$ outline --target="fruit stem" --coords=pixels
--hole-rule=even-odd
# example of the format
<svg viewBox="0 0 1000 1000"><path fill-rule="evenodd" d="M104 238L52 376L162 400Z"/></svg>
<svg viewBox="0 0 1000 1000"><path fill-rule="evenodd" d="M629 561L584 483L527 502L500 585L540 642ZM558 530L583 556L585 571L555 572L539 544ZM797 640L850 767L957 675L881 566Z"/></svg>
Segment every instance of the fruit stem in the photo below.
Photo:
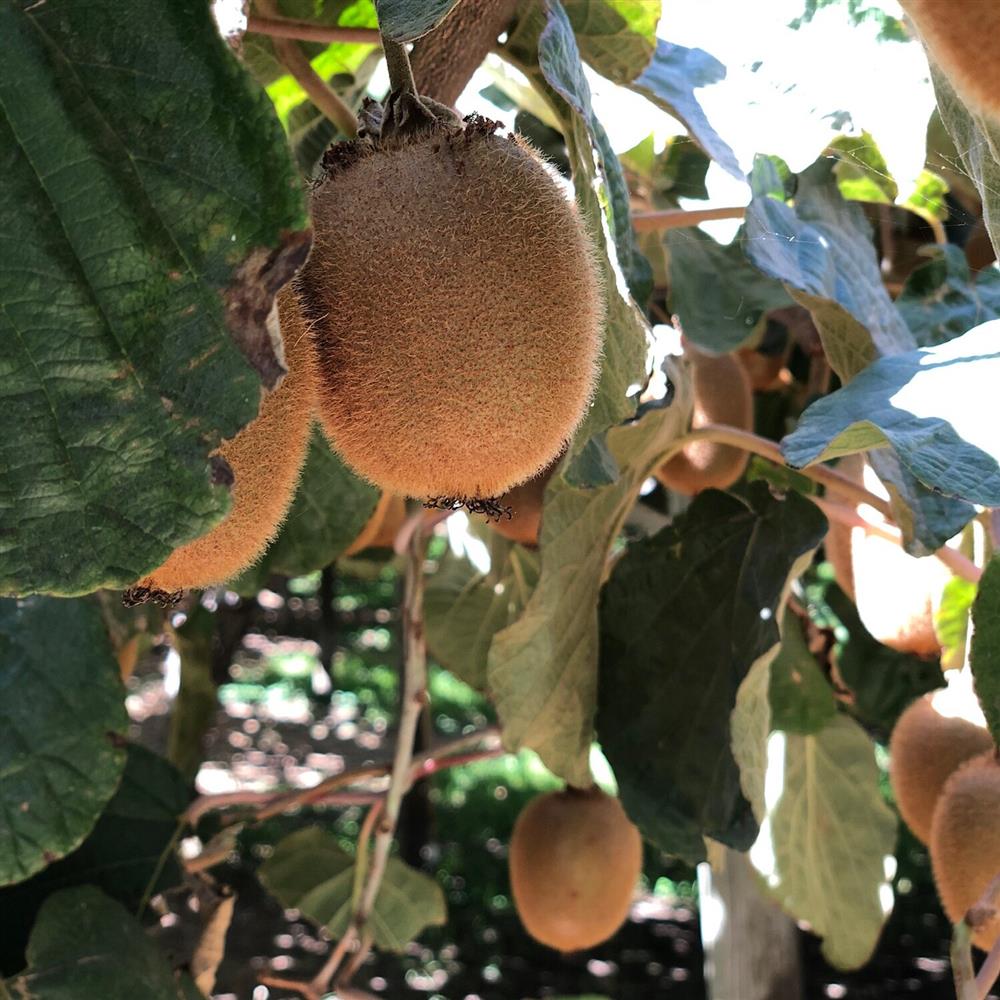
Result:
<svg viewBox="0 0 1000 1000"><path fill-rule="evenodd" d="M416 96L417 92L407 50L404 44L392 41L381 35L381 42L384 54L392 91L394 95L406 93Z"/></svg>
<svg viewBox="0 0 1000 1000"><path fill-rule="evenodd" d="M377 29L369 28L321 25L309 21L273 16L257 16L250 14L247 19L247 32L261 34L274 38L282 38L306 41L331 43L338 42L381 44L381 37Z"/></svg>
<svg viewBox="0 0 1000 1000"><path fill-rule="evenodd" d="M950 952L950 956L955 987L956 1000L979 1000L977 987L971 952L971 930L964 919L954 924Z"/></svg>

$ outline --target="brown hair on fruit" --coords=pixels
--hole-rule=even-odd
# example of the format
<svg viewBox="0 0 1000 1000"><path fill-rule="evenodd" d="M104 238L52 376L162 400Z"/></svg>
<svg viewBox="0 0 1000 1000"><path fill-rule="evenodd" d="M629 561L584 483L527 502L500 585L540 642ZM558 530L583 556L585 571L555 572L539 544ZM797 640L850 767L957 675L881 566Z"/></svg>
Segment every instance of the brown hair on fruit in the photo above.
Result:
<svg viewBox="0 0 1000 1000"><path fill-rule="evenodd" d="M500 505L505 511L492 526L501 536L530 548L536 548L539 542L545 489L559 462L554 462L540 473L525 483L507 492L500 500ZM509 509L510 517L505 514Z"/></svg>
<svg viewBox="0 0 1000 1000"><path fill-rule="evenodd" d="M916 837L925 844L929 842L935 806L948 779L963 763L991 749L993 742L987 730L962 717L946 717L936 710L930 695L913 701L900 716L892 732L889 747L890 753L889 776L899 810L904 820Z"/></svg>
<svg viewBox="0 0 1000 1000"><path fill-rule="evenodd" d="M311 320L319 368L319 411L325 432L354 471L386 491L425 499L490 500L537 474L558 455L584 415L594 388L604 311L594 249L572 201L537 153L519 138L494 135L494 124L471 118L466 124L438 122L389 139L370 136L333 147L324 158L325 172L311 193L315 244L299 281L305 310Z"/></svg>
<svg viewBox="0 0 1000 1000"><path fill-rule="evenodd" d="M392 547L396 536L406 517L406 506L404 498L394 494L383 493L378 502L375 509L357 537L343 553L344 556L352 556L368 548L383 547Z"/></svg>
<svg viewBox="0 0 1000 1000"><path fill-rule="evenodd" d="M207 533L175 550L167 560L132 589L141 593L147 590L151 597L222 583L232 578L259 558L286 514L304 461L314 410L315 374L308 332L291 285L287 285L277 294L278 311L287 372L280 384L263 399L258 416L231 439L223 443L217 452L233 472L231 506L227 516Z"/></svg>
<svg viewBox="0 0 1000 1000"><path fill-rule="evenodd" d="M743 365L732 355L711 355L704 353L685 340L685 355L691 359L694 402L692 430L714 423L730 425L743 430L753 430L753 398L749 380ZM739 479L747 465L749 454L742 449L709 441L696 441L689 444L663 464L654 475L663 485L679 493L693 495L707 488L726 489Z"/></svg>
<svg viewBox="0 0 1000 1000"><path fill-rule="evenodd" d="M959 922L980 899L992 880L1000 873L1000 766L994 750L966 762L946 782L934 813L929 844L933 873L940 901L951 922ZM996 915L973 935L973 944L988 951L1000 936L1000 915Z"/></svg>
<svg viewBox="0 0 1000 1000"><path fill-rule="evenodd" d="M626 919L642 862L642 842L637 828L630 822L619 801L595 787L587 790L568 789L534 797L517 818L510 843L509 868L514 905L526 930L535 940L565 953L591 947L609 939Z"/></svg>
<svg viewBox="0 0 1000 1000"><path fill-rule="evenodd" d="M991 0L901 0L901 5L916 27L931 60L939 66L961 98L974 109L995 117L1000 117L1000 6Z"/></svg>

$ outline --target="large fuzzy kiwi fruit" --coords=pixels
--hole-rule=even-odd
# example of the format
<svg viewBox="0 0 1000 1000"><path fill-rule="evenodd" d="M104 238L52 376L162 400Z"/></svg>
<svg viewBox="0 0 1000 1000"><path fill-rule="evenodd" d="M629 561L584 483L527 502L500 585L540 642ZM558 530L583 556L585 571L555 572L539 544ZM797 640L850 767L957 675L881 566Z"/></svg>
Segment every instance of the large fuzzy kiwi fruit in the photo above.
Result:
<svg viewBox="0 0 1000 1000"><path fill-rule="evenodd" d="M182 590L220 584L232 578L260 557L288 510L305 457L314 410L315 379L313 357L308 332L291 285L286 285L278 294L278 311L287 372L278 387L263 399L258 416L231 439L223 443L216 453L227 463L233 474L231 506L226 518L205 534L175 550L160 567L139 582L130 593L165 598Z"/></svg>
<svg viewBox="0 0 1000 1000"><path fill-rule="evenodd" d="M937 64L966 103L975 110L1000 118L1000 6L993 0L901 0L901 5L914 24L933 62Z"/></svg>
<svg viewBox="0 0 1000 1000"><path fill-rule="evenodd" d="M509 870L515 907L528 933L540 942L564 953L592 947L611 937L626 919L642 862L641 835L627 817L618 800L595 787L587 790L568 789L535 797L517 818L510 843Z"/></svg>
<svg viewBox="0 0 1000 1000"><path fill-rule="evenodd" d="M300 278L303 305L311 322L319 370L319 413L332 443L356 473L389 492L429 500L491 501L538 473L558 455L583 416L593 391L603 324L603 302L593 246L569 195L536 151L519 138L494 134L495 124L476 118L463 122L442 120L388 134L370 123L363 138L331 147L311 197L315 245Z"/></svg>
<svg viewBox="0 0 1000 1000"><path fill-rule="evenodd" d="M691 361L694 402L692 430L715 423L733 426L743 430L751 430L753 426L753 400L750 382L744 367L733 355L709 355L685 341L685 354ZM687 495L693 495L707 488L727 489L742 475L748 460L748 453L742 449L707 441L695 441L685 447L661 466L656 475L662 484L672 490Z"/></svg>
<svg viewBox="0 0 1000 1000"><path fill-rule="evenodd" d="M943 787L952 773L968 760L990 750L993 744L988 730L961 717L947 717L936 710L931 696L924 696L911 703L898 719L891 736L889 776L899 810L904 820L916 837L925 844L929 842L934 810Z"/></svg>
<svg viewBox="0 0 1000 1000"><path fill-rule="evenodd" d="M343 553L344 556L352 556L366 549L380 547L389 548L393 546L397 534L406 518L406 501L398 495L383 493L378 502L374 511L357 537Z"/></svg>
<svg viewBox="0 0 1000 1000"><path fill-rule="evenodd" d="M963 764L946 782L934 813L929 846L935 883L942 906L953 923L958 922L981 898L988 885L1000 872L1000 766L995 753L991 751ZM988 951L1000 936L1000 918L995 918L973 935L973 942L978 947Z"/></svg>
<svg viewBox="0 0 1000 1000"><path fill-rule="evenodd" d="M831 522L826 541L827 556L833 565L837 583L855 601L861 621L869 632L882 643L898 650L924 656L937 655L941 650L933 622L944 588L951 576L947 567L934 556L916 558L905 552L900 543L869 531L862 527ZM852 455L841 461L836 468L861 485L864 481L865 463L861 455Z"/></svg>

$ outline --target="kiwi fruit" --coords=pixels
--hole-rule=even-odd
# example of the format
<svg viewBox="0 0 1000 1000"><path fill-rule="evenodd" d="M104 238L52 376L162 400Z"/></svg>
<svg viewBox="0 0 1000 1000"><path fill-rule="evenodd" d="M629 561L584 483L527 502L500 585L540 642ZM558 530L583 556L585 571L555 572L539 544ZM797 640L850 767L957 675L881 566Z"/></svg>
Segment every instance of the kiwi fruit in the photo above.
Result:
<svg viewBox="0 0 1000 1000"><path fill-rule="evenodd" d="M642 841L638 830L628 819L619 801L595 787L584 790L571 788L534 797L517 818L510 843L509 868L514 903L526 931L539 942L565 953L585 949L609 939L626 919L642 862Z"/></svg>
<svg viewBox="0 0 1000 1000"><path fill-rule="evenodd" d="M328 149L311 198L315 245L299 279L303 306L310 321L319 371L318 402L321 422L334 447L359 475L388 492L433 501L490 502L538 473L560 453L587 410L595 386L605 309L594 248L571 199L538 153L519 137L495 135L496 124L477 117L439 121L388 134L370 114L364 137Z"/></svg>
<svg viewBox="0 0 1000 1000"><path fill-rule="evenodd" d="M304 461L314 410L314 363L308 332L293 290L288 284L277 294L278 310L287 373L278 386L263 399L258 416L231 439L223 443L217 452L232 471L233 481L230 512L207 533L175 550L160 567L138 582L131 592L167 597L181 591L225 582L258 560L286 514Z"/></svg>
<svg viewBox="0 0 1000 1000"><path fill-rule="evenodd" d="M344 556L352 556L368 548L392 547L396 536L406 517L406 501L398 495L383 493L378 502L374 511L357 537L343 553Z"/></svg>
<svg viewBox="0 0 1000 1000"><path fill-rule="evenodd" d="M521 485L509 491L501 497L500 504L504 511L492 526L501 536L530 548L536 548L540 539L541 525L545 489L558 463L554 462L539 474Z"/></svg>
<svg viewBox="0 0 1000 1000"><path fill-rule="evenodd" d="M889 746L890 754L889 777L900 813L915 836L925 844L929 843L935 806L949 776L968 760L990 750L993 744L989 732L983 727L960 717L947 717L936 711L930 695L913 701L900 716L892 732Z"/></svg>
<svg viewBox="0 0 1000 1000"><path fill-rule="evenodd" d="M694 404L692 420L692 430L715 423L733 426L743 430L753 430L753 400L750 382L744 367L733 355L713 355L704 353L685 340L685 355L691 361ZM667 488L689 496L708 488L726 489L739 479L746 467L749 455L745 450L708 441L697 441L687 445L659 468L655 476Z"/></svg>
<svg viewBox="0 0 1000 1000"><path fill-rule="evenodd" d="M1000 764L993 750L967 762L951 775L944 786L933 816L929 846L933 873L940 901L950 921L956 924L978 902L991 882L1000 872ZM1000 915L981 927L973 936L973 944L988 951L1000 935Z"/></svg>
<svg viewBox="0 0 1000 1000"><path fill-rule="evenodd" d="M901 0L901 5L913 23L932 61L938 65L963 100L973 109L994 117L1000 116L1000 48L997 41L1000 37L1000 6L990 0Z"/></svg>
<svg viewBox="0 0 1000 1000"><path fill-rule="evenodd" d="M132 675L137 664L140 650L141 634L135 634L125 641L116 652L116 658L118 662L122 682L127 682Z"/></svg>
<svg viewBox="0 0 1000 1000"><path fill-rule="evenodd" d="M951 576L946 566L933 556L918 558L906 553L900 542L871 533L864 528L831 522L826 541L826 554L833 566L837 583L854 601L864 627L882 643L900 651L923 656L939 655L940 647L934 624L942 593ZM836 468L858 483L863 484L865 464L862 455L852 455L841 461Z"/></svg>

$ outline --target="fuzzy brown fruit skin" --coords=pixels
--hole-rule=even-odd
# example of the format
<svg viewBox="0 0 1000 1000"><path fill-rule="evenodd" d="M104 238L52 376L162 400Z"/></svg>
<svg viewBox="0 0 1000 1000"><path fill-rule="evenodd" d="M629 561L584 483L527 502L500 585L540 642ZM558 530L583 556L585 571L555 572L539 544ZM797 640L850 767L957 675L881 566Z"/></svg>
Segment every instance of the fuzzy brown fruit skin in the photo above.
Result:
<svg viewBox="0 0 1000 1000"><path fill-rule="evenodd" d="M987 730L963 718L943 716L936 711L929 695L912 702L901 715L893 730L889 744L890 755L889 776L899 810L904 820L916 837L925 844L929 843L935 806L949 777L965 762L990 750L994 744Z"/></svg>
<svg viewBox="0 0 1000 1000"><path fill-rule="evenodd" d="M259 559L286 514L304 462L315 406L315 368L308 332L291 285L286 285L278 294L277 300L287 372L278 387L263 399L258 416L231 439L223 443L217 453L227 462L234 476L230 510L225 519L202 536L176 549L160 567L138 583L136 587L168 593L223 583Z"/></svg>
<svg viewBox="0 0 1000 1000"><path fill-rule="evenodd" d="M929 846L934 879L942 906L953 923L962 919L971 907L978 903L990 882L1000 873L1000 764L991 751L966 763L948 778L934 813ZM1000 936L1000 917L995 917L973 935L973 944L988 951Z"/></svg>
<svg viewBox="0 0 1000 1000"><path fill-rule="evenodd" d="M500 501L501 506L510 509L511 513L510 519L503 515L492 527L501 536L530 548L537 548L540 537L545 489L559 462L555 462L529 481L504 494Z"/></svg>
<svg viewBox="0 0 1000 1000"><path fill-rule="evenodd" d="M380 547L391 548L398 532L406 518L406 501L398 495L383 493L379 500L373 513L357 537L343 553L344 556L352 556L368 548Z"/></svg>
<svg viewBox="0 0 1000 1000"><path fill-rule="evenodd" d="M325 158L330 170L312 192L315 243L300 283L320 366L320 418L336 449L356 472L386 491L419 498L493 499L539 472L560 452L583 416L593 391L603 328L603 302L593 248L574 206L536 153L525 144L478 129L440 126L402 143L378 144L360 140Z"/></svg>
<svg viewBox="0 0 1000 1000"><path fill-rule="evenodd" d="M995 117L1000 117L1000 7L992 0L901 0L901 5L914 24L928 52L929 58L940 67L962 99L974 109Z"/></svg>
<svg viewBox="0 0 1000 1000"><path fill-rule="evenodd" d="M626 919L642 862L642 844L639 832L626 815L619 801L596 788L588 790L568 789L541 795L532 800L517 818L510 843L509 868L515 906L527 932L539 942L563 952L585 949L609 939Z"/></svg>
<svg viewBox="0 0 1000 1000"><path fill-rule="evenodd" d="M684 353L691 358L694 401L692 430L714 423L731 425L743 430L753 430L753 398L749 379L743 365L732 355L712 356L701 352L686 343ZM663 485L674 491L690 496L709 488L726 489L739 479L746 467L749 456L745 450L712 442L699 441L687 445L659 468L655 475Z"/></svg>

